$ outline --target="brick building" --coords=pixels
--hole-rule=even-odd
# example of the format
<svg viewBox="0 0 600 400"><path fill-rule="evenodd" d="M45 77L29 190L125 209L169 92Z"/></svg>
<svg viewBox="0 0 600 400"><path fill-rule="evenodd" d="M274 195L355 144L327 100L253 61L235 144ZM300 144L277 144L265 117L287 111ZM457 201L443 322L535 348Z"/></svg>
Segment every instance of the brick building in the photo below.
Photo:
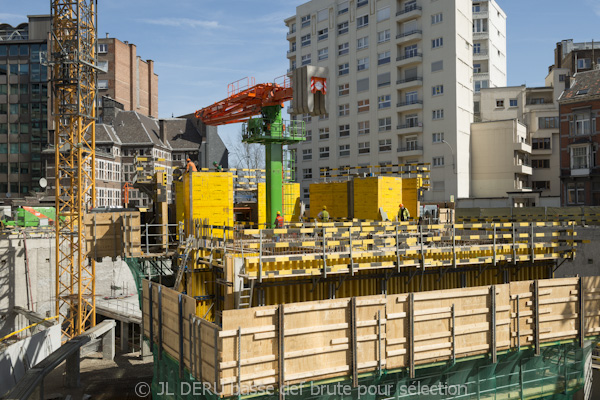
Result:
<svg viewBox="0 0 600 400"><path fill-rule="evenodd" d="M572 76L577 73L591 70L597 68L600 63L600 43L592 41L575 43L571 38L557 43L555 51L555 64L549 68L566 68L570 70L569 76ZM566 75L562 78L566 80Z"/></svg>
<svg viewBox="0 0 600 400"><path fill-rule="evenodd" d="M600 125L597 121L600 117L600 69L576 73L571 80L571 86L565 90L559 99L560 111L560 142L561 152L560 156L561 172L561 205L566 206L575 206L600 205L600 160L598 156L598 148L600 144Z"/></svg>

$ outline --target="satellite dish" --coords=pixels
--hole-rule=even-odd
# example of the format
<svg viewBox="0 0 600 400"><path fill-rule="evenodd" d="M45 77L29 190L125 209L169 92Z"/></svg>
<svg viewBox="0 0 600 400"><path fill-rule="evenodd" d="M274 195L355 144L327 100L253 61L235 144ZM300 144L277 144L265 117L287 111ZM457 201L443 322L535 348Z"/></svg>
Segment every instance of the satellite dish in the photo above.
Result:
<svg viewBox="0 0 600 400"><path fill-rule="evenodd" d="M39 184L41 188L46 188L48 183L47 184L47 180L43 177L41 179L40 177Z"/></svg>
<svg viewBox="0 0 600 400"><path fill-rule="evenodd" d="M6 192L6 197L9 198L12 196L10 192L8 192L7 194Z"/></svg>

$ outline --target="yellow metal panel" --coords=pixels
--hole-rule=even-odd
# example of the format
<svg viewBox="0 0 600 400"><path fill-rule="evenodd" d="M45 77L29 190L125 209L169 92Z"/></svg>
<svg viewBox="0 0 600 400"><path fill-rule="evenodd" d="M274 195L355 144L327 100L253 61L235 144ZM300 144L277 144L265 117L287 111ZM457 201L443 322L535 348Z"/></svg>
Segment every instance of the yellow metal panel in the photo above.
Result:
<svg viewBox="0 0 600 400"><path fill-rule="evenodd" d="M264 228L267 220L266 215L266 182L258 182L258 219L259 227Z"/></svg>
<svg viewBox="0 0 600 400"><path fill-rule="evenodd" d="M316 218L324 206L326 206L331 218L336 219L348 218L348 205L347 182L330 182L326 183L316 183L310 185L310 218Z"/></svg>
<svg viewBox="0 0 600 400"><path fill-rule="evenodd" d="M416 219L419 217L419 212L418 193L418 189L422 184L422 178L406 178L402 180L402 202L408 210L411 216Z"/></svg>
<svg viewBox="0 0 600 400"><path fill-rule="evenodd" d="M284 195L283 203L284 207L283 213L285 222L298 222L300 215L300 183L284 183L283 191Z"/></svg>
<svg viewBox="0 0 600 400"><path fill-rule="evenodd" d="M193 173L184 175L183 186L183 199L185 210L185 214L186 232L190 232L188 228L191 207L191 218L209 222L208 223L214 225L233 226L233 175L229 173L205 172L195 172ZM190 200L190 178L192 194Z"/></svg>

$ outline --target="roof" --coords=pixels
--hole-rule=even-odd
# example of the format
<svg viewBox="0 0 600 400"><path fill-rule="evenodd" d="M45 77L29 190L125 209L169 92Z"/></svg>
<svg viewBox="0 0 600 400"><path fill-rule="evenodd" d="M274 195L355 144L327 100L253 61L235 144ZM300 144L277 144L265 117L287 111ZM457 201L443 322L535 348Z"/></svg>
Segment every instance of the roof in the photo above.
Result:
<svg viewBox="0 0 600 400"><path fill-rule="evenodd" d="M165 119L164 122L165 135L167 140L171 146L173 150L197 150L202 143L202 136L198 130L191 121L185 118L172 118L170 119Z"/></svg>
<svg viewBox="0 0 600 400"><path fill-rule="evenodd" d="M117 135L112 125L102 124L96 124L96 143L110 143L121 144L121 141Z"/></svg>
<svg viewBox="0 0 600 400"><path fill-rule="evenodd" d="M600 70L589 70L591 71L580 72L574 75L571 81L571 87L563 92L559 99L560 102L569 101L579 101L586 100L593 97L600 96Z"/></svg>
<svg viewBox="0 0 600 400"><path fill-rule="evenodd" d="M171 149L168 140L164 144L160 139L160 130L158 121L150 117L145 116L135 111L121 111L116 114L113 124L114 129L122 144L155 145Z"/></svg>

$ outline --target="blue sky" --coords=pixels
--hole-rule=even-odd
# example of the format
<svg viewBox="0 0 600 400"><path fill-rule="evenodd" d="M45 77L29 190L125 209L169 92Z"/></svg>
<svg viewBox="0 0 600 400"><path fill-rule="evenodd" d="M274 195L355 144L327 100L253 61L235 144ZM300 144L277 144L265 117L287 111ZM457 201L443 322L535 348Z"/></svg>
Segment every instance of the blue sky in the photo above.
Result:
<svg viewBox="0 0 600 400"><path fill-rule="evenodd" d="M228 83L247 76L254 76L258 82L270 81L286 72L289 64L285 56L288 46L284 19L295 14L295 7L303 1L291 0L99 0L99 36L104 37L107 31L113 37L136 44L139 57L155 60L155 71L159 76L159 117L177 116L192 112L225 97ZM549 65L553 64L553 51L557 41L571 38L578 42L600 40L600 0L497 0L508 16L508 85L543 86ZM50 0L0 0L0 21L15 25L26 21L26 15L50 13ZM229 136L238 130L236 125L219 130Z"/></svg>

